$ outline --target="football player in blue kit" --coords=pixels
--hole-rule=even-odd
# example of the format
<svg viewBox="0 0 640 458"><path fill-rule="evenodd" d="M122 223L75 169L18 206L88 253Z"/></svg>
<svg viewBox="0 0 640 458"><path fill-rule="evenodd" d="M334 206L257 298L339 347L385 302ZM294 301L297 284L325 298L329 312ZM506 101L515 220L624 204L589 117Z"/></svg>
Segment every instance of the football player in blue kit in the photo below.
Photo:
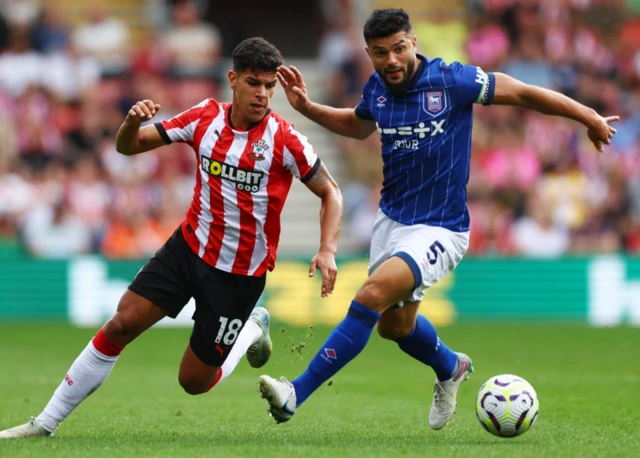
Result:
<svg viewBox="0 0 640 458"><path fill-rule="evenodd" d="M442 429L455 414L457 390L473 369L470 356L452 351L440 340L434 327L426 317L417 313L425 291L454 269L467 250L469 242L469 214L466 203L466 187L469 177L473 104L477 103L511 105L572 119L586 126L588 136L600 153L617 131L610 125L618 116L603 117L591 109L559 93L526 84L501 73L486 73L478 67L456 63L448 64L439 58L429 58L418 54L408 15L401 9L381 9L373 12L364 26L366 49L375 70L364 87L360 103L354 108L337 109L309 101L302 75L295 67L279 67L278 77L292 106L311 120L340 135L364 140L377 129L381 139L384 177L379 210L373 227L368 279L357 293L344 320L336 327L311 361L306 371L291 382L263 375L260 379L260 391L270 404L270 413L278 423L287 421L314 391L360 353L365 346L375 326L382 337L396 342L401 350L434 370L436 379L429 419L430 428Z"/></svg>

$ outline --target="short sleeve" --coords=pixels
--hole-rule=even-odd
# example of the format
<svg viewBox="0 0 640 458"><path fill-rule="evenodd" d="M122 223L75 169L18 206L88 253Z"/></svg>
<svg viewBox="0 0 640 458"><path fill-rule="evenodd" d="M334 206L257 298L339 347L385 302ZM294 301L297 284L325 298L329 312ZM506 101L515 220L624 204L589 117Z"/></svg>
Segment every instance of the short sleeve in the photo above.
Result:
<svg viewBox="0 0 640 458"><path fill-rule="evenodd" d="M373 77L372 76L366 84L365 84L361 98L358 104L355 108L355 113L357 117L361 119L370 121L374 120L370 110L371 90L371 82Z"/></svg>
<svg viewBox="0 0 640 458"><path fill-rule="evenodd" d="M479 67L468 65L463 65L459 63L454 63L451 67L454 75L459 101L464 104L480 103L484 105L490 105L493 99L495 88L495 75L492 73L486 73Z"/></svg>
<svg viewBox="0 0 640 458"><path fill-rule="evenodd" d="M305 136L296 131L292 126L288 126L288 130L285 134L284 143L284 166L297 178L305 182L312 178L320 165L320 160Z"/></svg>
<svg viewBox="0 0 640 458"><path fill-rule="evenodd" d="M368 104L365 100L365 97L363 93L358 104L355 108L355 113L358 118L365 120L373 120Z"/></svg>
<svg viewBox="0 0 640 458"><path fill-rule="evenodd" d="M168 120L164 120L154 124L164 141L168 144L175 142L184 142L188 143L193 142L195 130L204 110L210 103L214 103L213 99L206 99L199 104L191 108Z"/></svg>

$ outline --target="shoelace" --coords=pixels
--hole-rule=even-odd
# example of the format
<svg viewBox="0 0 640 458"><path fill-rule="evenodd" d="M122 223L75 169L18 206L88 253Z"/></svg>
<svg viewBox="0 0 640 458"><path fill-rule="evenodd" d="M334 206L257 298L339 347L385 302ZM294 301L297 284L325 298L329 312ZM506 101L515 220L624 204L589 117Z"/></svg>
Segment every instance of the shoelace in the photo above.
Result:
<svg viewBox="0 0 640 458"><path fill-rule="evenodd" d="M445 389L438 383L435 384L434 394L434 398L436 403L440 403L444 401Z"/></svg>
<svg viewBox="0 0 640 458"><path fill-rule="evenodd" d="M446 390L439 383L435 383L434 398L435 404L437 404L441 407L450 407L449 403L449 399Z"/></svg>

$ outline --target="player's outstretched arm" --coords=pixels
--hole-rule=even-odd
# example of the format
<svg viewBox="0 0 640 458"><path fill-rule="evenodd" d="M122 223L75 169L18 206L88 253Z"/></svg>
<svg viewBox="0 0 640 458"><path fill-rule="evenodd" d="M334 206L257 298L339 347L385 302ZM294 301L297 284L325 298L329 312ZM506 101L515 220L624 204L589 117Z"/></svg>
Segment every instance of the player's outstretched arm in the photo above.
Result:
<svg viewBox="0 0 640 458"><path fill-rule="evenodd" d="M560 93L536 86L526 84L503 73L495 73L495 91L493 103L497 104L518 106L539 111L544 114L560 116L578 121L587 127L589 138L601 153L604 149L603 144L608 145L617 131L609 124L619 120L619 116L602 117L595 110L591 109Z"/></svg>
<svg viewBox="0 0 640 458"><path fill-rule="evenodd" d="M333 292L336 280L337 270L335 259L343 211L343 201L340 189L325 167L322 163L311 179L305 182L306 186L321 199L320 221L321 227L321 238L320 249L311 262L309 276L314 277L317 268L321 271L322 279L321 297L326 297Z"/></svg>
<svg viewBox="0 0 640 458"><path fill-rule="evenodd" d="M374 132L376 127L374 122L361 119L357 117L354 108L344 108L340 109L315 103L309 99L301 72L294 66L282 66L278 68L277 76L292 107L311 120L333 132L344 136L359 139L365 139Z"/></svg>
<svg viewBox="0 0 640 458"><path fill-rule="evenodd" d="M150 125L140 128L142 122L152 119L161 107L150 100L144 100L138 102L132 106L118 132L116 138L116 148L119 153L129 156L137 154L157 148L166 144L166 143L154 125Z"/></svg>

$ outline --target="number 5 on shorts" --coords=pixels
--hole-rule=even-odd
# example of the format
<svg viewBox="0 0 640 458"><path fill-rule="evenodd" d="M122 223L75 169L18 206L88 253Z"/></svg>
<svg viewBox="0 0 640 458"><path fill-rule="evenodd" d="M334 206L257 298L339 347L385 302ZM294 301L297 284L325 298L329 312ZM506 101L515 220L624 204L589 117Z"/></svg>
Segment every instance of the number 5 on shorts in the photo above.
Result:
<svg viewBox="0 0 640 458"><path fill-rule="evenodd" d="M437 261L438 255L438 251L435 249L437 249L441 250L439 251L444 254L445 250L441 243L439 241L435 241L430 247L430 249L431 253L427 252L427 256L428 262L432 265L434 265Z"/></svg>
<svg viewBox="0 0 640 458"><path fill-rule="evenodd" d="M242 321L239 319L234 319L228 323L228 317L220 317L220 329L216 337L215 341L216 345L222 341L224 345L232 345L238 337L238 334L242 327ZM225 334L225 329L227 329L227 322L228 324L228 329Z"/></svg>

